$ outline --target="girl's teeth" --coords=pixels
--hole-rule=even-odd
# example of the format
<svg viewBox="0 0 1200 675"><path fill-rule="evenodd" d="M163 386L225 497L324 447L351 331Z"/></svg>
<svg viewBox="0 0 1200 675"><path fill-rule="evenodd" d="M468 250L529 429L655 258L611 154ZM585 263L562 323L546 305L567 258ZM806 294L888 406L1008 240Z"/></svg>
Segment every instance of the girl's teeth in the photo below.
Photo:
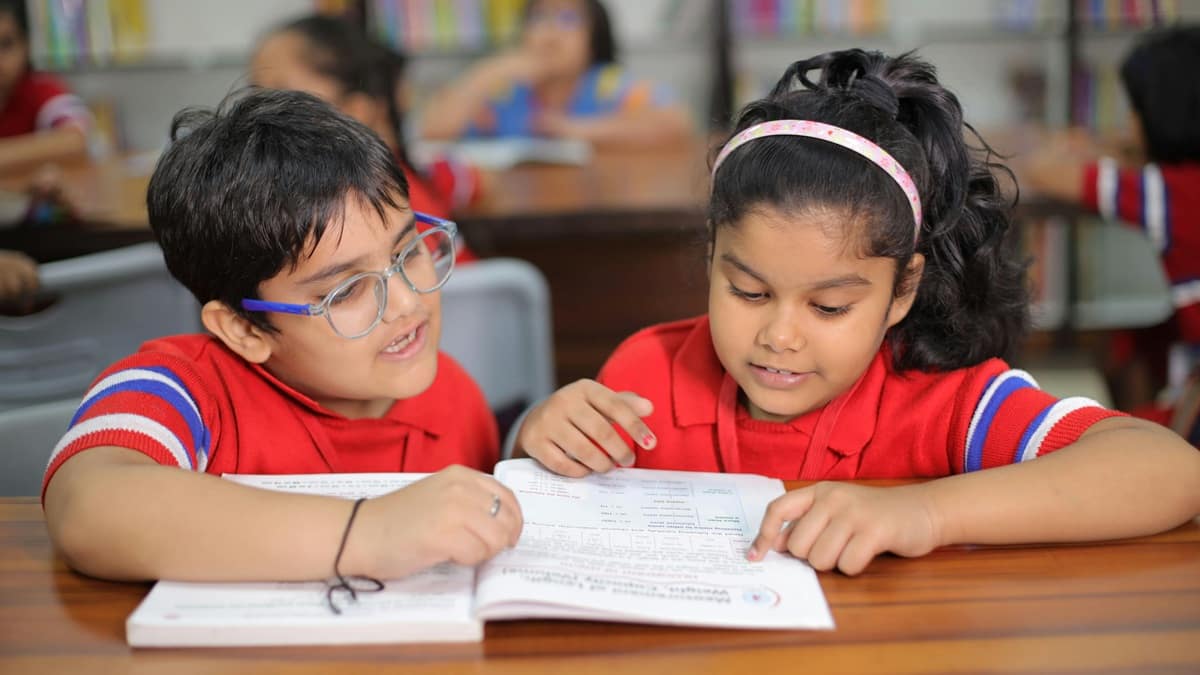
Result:
<svg viewBox="0 0 1200 675"><path fill-rule="evenodd" d="M780 374L793 374L789 371L787 371L768 367L764 368L769 372Z"/></svg>

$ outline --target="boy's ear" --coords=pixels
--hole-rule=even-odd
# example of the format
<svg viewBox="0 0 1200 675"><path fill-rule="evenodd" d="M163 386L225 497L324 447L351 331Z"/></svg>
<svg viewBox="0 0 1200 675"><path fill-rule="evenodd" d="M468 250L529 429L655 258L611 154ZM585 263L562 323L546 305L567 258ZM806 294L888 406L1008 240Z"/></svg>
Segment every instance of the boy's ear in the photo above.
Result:
<svg viewBox="0 0 1200 675"><path fill-rule="evenodd" d="M217 300L211 300L202 307L201 318L203 325L229 348L248 362L259 364L266 362L272 351L272 341L268 339L263 330L235 312L226 304Z"/></svg>
<svg viewBox="0 0 1200 675"><path fill-rule="evenodd" d="M922 253L914 253L903 276L899 282L900 286L900 294L893 299L887 318L887 327L891 328L904 319L911 309L916 298L919 285L923 275L925 258Z"/></svg>

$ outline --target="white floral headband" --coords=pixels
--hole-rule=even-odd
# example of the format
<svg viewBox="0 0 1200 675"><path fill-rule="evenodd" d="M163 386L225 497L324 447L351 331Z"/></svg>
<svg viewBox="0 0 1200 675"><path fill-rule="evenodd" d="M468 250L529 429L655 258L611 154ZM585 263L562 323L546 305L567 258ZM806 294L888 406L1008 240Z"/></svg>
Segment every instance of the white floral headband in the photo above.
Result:
<svg viewBox="0 0 1200 675"><path fill-rule="evenodd" d="M840 127L813 121L788 119L767 122L749 127L732 138L719 153L713 165L713 177L723 161L737 148L755 139L767 136L789 135L820 139L846 148L864 157L883 169L898 185L907 197L912 209L915 223L914 237L919 236L922 219L922 210L918 191L910 175L888 152L868 139Z"/></svg>

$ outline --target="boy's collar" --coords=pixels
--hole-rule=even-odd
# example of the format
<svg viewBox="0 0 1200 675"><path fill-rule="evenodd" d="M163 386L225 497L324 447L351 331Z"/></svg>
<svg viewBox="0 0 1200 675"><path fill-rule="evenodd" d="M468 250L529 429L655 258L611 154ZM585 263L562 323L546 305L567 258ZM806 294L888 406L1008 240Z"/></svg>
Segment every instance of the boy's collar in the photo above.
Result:
<svg viewBox="0 0 1200 675"><path fill-rule="evenodd" d="M329 419L344 422L362 423L370 420L401 424L418 429L435 436L441 435L443 431L443 422L449 417L446 413L439 410L440 397L433 392L439 381L436 377L434 383L424 392L412 398L394 401L385 414L379 418L350 419L322 405L314 399L281 380L260 364L245 362L253 371L299 405L315 415Z"/></svg>

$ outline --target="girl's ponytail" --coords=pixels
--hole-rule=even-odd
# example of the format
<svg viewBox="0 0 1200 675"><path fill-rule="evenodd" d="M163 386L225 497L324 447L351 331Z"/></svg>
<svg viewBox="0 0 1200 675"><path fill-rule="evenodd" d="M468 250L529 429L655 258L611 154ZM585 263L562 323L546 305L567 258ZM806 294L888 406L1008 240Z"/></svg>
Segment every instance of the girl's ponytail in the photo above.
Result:
<svg viewBox="0 0 1200 675"><path fill-rule="evenodd" d="M897 365L902 368L947 369L972 365L991 357L1012 355L1028 328L1028 295L1025 263L1014 255L1009 203L994 172L1012 173L995 159L993 151L964 119L957 97L938 83L932 66L908 54L887 61L882 74L899 101L897 120L916 138L926 160L928 184L923 190L925 218L916 250L925 256L925 269L915 304L905 320L894 328L891 337L896 349ZM967 133L979 141L979 147L968 146Z"/></svg>

